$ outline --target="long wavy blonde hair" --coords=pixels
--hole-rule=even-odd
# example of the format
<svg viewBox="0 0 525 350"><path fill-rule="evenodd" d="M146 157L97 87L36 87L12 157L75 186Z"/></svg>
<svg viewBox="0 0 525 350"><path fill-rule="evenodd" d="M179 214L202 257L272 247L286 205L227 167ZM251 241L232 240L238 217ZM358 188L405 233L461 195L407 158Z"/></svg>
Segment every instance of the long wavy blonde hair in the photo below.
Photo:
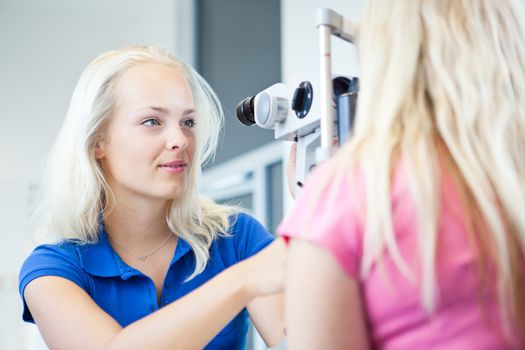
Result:
<svg viewBox="0 0 525 350"><path fill-rule="evenodd" d="M127 70L137 65L148 63L162 64L180 70L188 80L193 96L199 121L195 127L196 141L196 151L189 172L188 181L183 196L170 202L166 217L170 229L190 245L195 255L196 266L189 280L203 270L209 257L209 247L216 236L227 232L233 208L216 204L198 193L198 182L201 172L201 167L215 152L223 122L223 112L217 96L203 78L186 64L159 47L132 46L105 53L96 58L83 72L75 88L64 123L54 143L47 165L32 221L37 240L54 241L64 239L73 239L86 243L96 242L98 238L101 211L109 209L107 200L112 194L94 154L96 143L107 129L115 103L118 80Z"/></svg>
<svg viewBox="0 0 525 350"><path fill-rule="evenodd" d="M422 305L430 312L436 307L436 263L437 231L439 218L440 162L443 158L452 166L465 200L471 231L480 249L480 263L497 267L499 302L505 321L515 320L521 329L525 329L524 259L525 245L525 17L521 2L516 0L368 0L357 42L360 65L360 90L353 139L339 151L333 171L342 174L358 164L366 179L366 227L361 274L364 278L386 250L403 273L410 277L414 276L399 251L393 230L390 195L392 170L401 155L405 159L411 179L413 196L418 209L419 245L422 267L421 295Z"/></svg>

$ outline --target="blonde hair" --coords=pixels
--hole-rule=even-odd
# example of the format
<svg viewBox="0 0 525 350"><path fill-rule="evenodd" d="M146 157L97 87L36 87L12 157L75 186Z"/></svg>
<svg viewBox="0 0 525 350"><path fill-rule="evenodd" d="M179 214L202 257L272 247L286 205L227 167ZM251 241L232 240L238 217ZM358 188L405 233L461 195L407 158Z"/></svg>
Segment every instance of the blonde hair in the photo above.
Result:
<svg viewBox="0 0 525 350"><path fill-rule="evenodd" d="M56 139L50 155L32 221L37 238L49 240L74 239L82 243L97 242L102 211L107 209L107 199L112 193L95 158L94 150L97 141L102 137L108 126L115 103L119 77L130 68L145 63L157 63L178 69L185 75L191 88L199 121L195 126L196 146L194 160L190 166L186 189L181 197L171 201L166 216L170 229L190 245L195 255L196 266L189 280L203 270L209 257L209 247L216 236L227 232L233 208L217 204L198 194L198 182L201 172L201 166L214 155L223 123L223 112L217 96L203 78L189 66L159 47L132 46L104 53L95 59L83 72L75 88L64 123Z"/></svg>
<svg viewBox="0 0 525 350"><path fill-rule="evenodd" d="M474 208L466 213L480 215L469 219L471 223L481 218L471 229L480 248L482 264L489 262L497 267L499 304L506 322L515 319L521 327L525 326L525 298L523 287L523 260L525 249L525 20L521 2L514 0L395 0L388 1L368 0L357 42L360 62L360 90L353 139L339 151L332 174L347 172L358 165L366 179L365 196L366 205L364 247L361 274L364 278L387 251L404 274L410 278L415 276L400 254L393 230L390 193L392 169L401 156L406 161L415 205L418 209L419 245L422 267L421 296L422 305L430 312L434 310L437 302L436 259L437 236L440 206L440 160L444 154L438 151L438 144L445 145L445 157L456 168L460 184Z"/></svg>

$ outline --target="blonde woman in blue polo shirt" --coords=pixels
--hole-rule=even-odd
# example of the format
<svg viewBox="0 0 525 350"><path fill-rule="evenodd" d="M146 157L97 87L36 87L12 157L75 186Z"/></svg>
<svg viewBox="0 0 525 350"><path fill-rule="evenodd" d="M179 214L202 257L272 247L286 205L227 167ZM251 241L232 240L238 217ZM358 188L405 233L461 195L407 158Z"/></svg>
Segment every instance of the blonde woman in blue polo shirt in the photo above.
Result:
<svg viewBox="0 0 525 350"><path fill-rule="evenodd" d="M35 215L36 232L39 236L54 237L53 243L38 246L25 261L20 273L20 292L24 302L23 320L36 323L47 345L52 349L244 349L249 315L268 345L278 344L283 335L283 321L281 297L284 257L284 243L274 240L255 219L226 206L219 205L199 195L197 191L201 165L215 151L222 120L222 110L216 96L206 82L192 69L160 48L152 47L130 47L102 54L88 66L77 83L66 118L52 150Z"/></svg>

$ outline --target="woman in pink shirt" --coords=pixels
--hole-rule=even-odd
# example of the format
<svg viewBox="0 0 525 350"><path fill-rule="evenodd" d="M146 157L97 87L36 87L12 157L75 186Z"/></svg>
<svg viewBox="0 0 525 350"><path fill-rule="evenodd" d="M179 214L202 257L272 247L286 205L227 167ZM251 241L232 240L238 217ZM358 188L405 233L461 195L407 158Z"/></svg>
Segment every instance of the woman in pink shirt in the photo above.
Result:
<svg viewBox="0 0 525 350"><path fill-rule="evenodd" d="M287 282L287 324L289 349L525 349L525 19L522 2L517 0L369 0L359 29L360 91L354 137L332 160L321 166L312 174L293 211L279 227L280 234L291 238Z"/></svg>

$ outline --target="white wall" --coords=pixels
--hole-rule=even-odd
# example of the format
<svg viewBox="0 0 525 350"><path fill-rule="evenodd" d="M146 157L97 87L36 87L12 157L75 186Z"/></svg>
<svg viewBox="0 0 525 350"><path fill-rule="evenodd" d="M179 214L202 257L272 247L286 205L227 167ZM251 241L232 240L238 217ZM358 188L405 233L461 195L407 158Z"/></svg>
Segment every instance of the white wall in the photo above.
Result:
<svg viewBox="0 0 525 350"><path fill-rule="evenodd" d="M319 72L318 33L316 26L316 12L318 8L329 8L358 23L366 0L282 0L282 69L283 81L288 84L298 83L304 80L318 81ZM347 43L334 37L332 41L332 56L333 72L338 74L357 75L358 71L355 48Z"/></svg>
<svg viewBox="0 0 525 350"><path fill-rule="evenodd" d="M0 283L0 349L33 349L32 327L23 325L21 318L21 305L17 290L17 275L19 267L25 255L28 238L27 223L29 211L28 204L31 200L31 188L37 186L46 156L65 114L74 85L82 70L93 58L104 51L131 44L157 44L174 51L176 43L176 14L177 0L118 0L100 0L80 1L58 0L35 1L27 0L0 0L0 226Z"/></svg>

